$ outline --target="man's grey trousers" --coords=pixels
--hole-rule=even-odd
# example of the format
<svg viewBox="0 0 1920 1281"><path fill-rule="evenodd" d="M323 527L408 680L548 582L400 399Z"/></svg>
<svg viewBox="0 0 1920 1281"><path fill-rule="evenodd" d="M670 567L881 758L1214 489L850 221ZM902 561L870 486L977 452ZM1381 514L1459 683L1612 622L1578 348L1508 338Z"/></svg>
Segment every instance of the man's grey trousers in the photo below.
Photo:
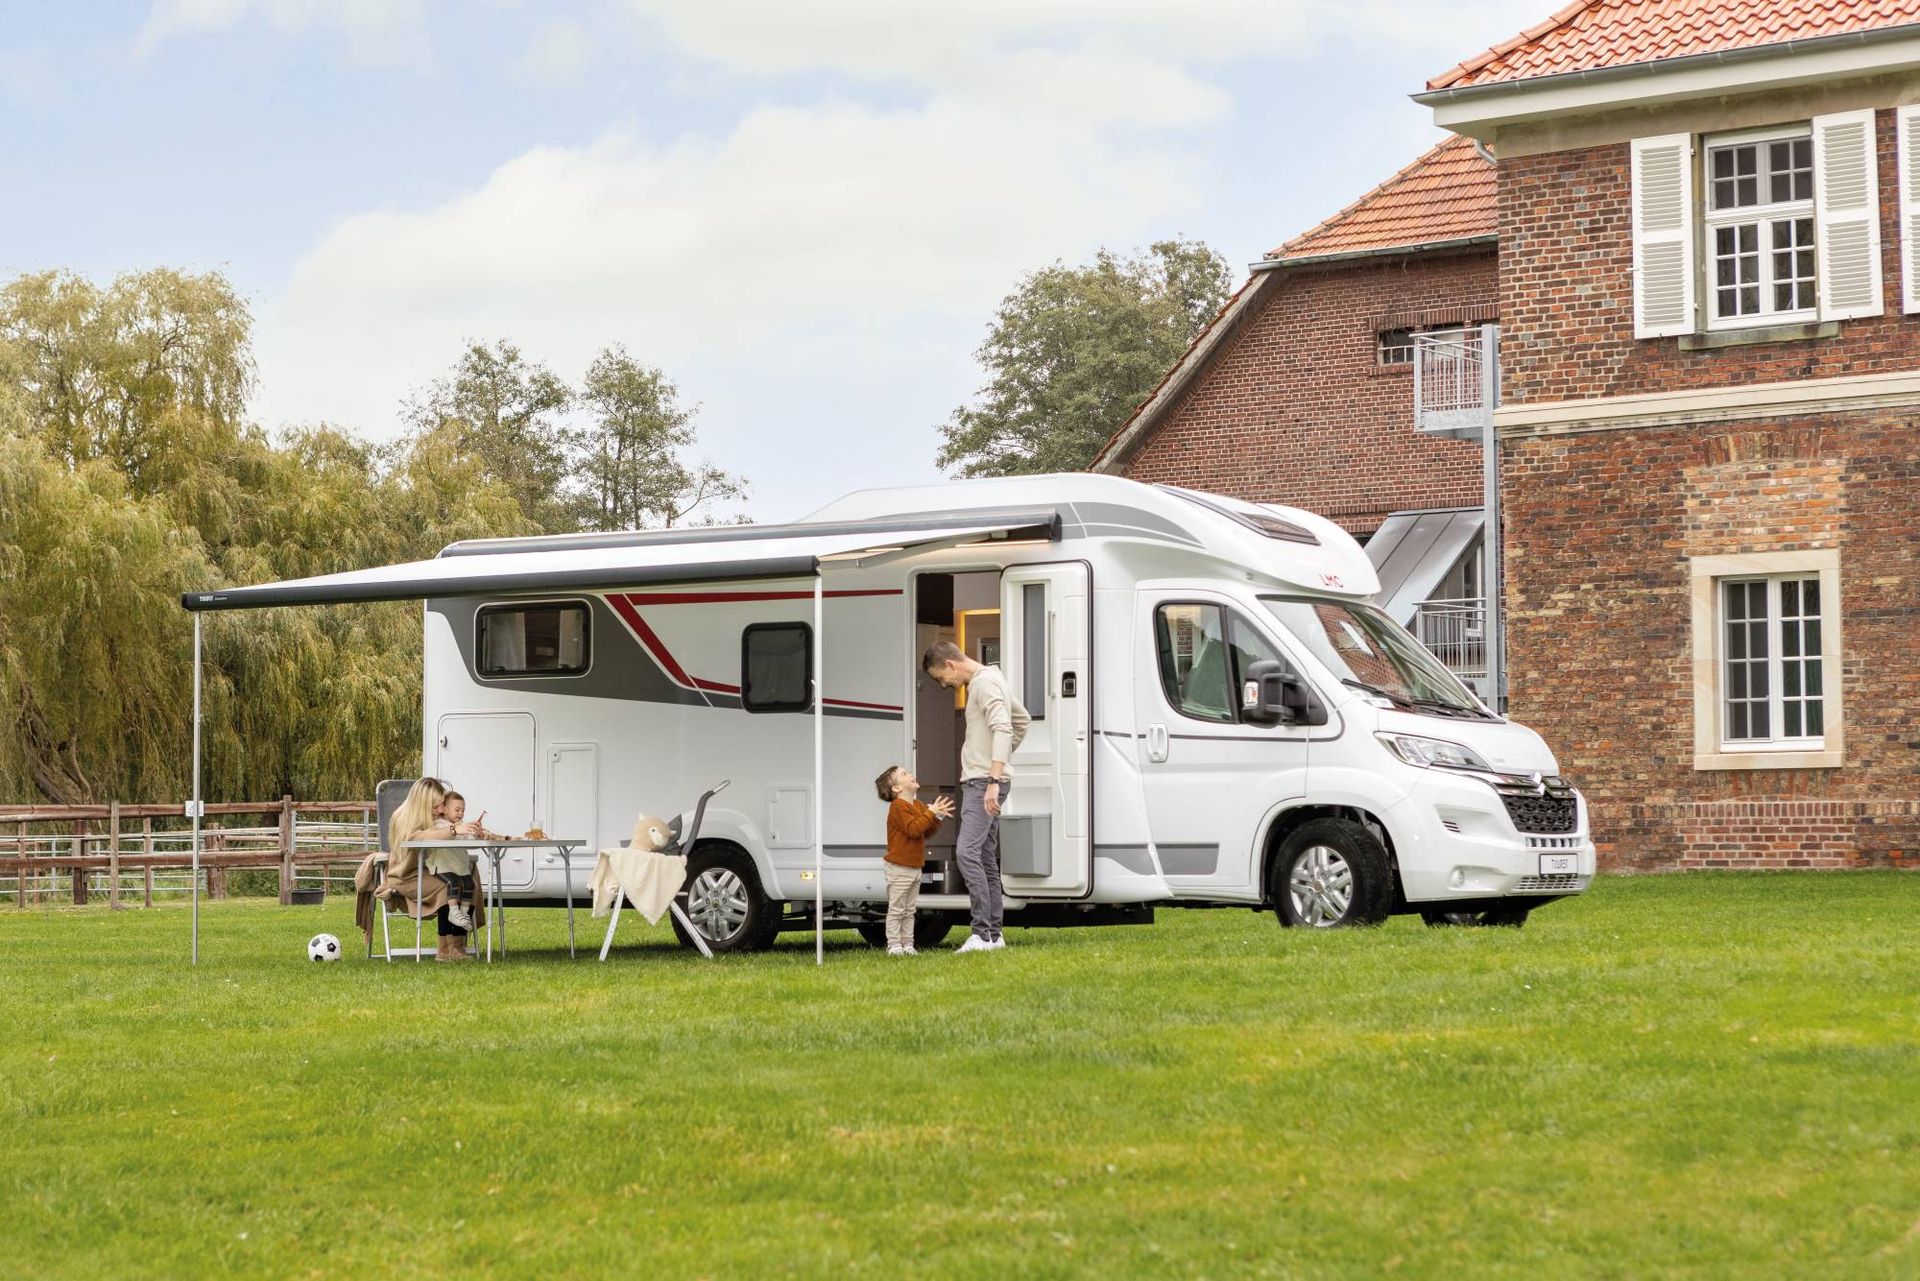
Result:
<svg viewBox="0 0 1920 1281"><path fill-rule="evenodd" d="M1002 937L1004 910L999 851L999 819L984 810L988 778L963 780L959 811L960 825L956 849L956 859L970 899L972 933L988 941ZM1002 779L999 790L999 802L1004 809L1011 788L1011 779Z"/></svg>

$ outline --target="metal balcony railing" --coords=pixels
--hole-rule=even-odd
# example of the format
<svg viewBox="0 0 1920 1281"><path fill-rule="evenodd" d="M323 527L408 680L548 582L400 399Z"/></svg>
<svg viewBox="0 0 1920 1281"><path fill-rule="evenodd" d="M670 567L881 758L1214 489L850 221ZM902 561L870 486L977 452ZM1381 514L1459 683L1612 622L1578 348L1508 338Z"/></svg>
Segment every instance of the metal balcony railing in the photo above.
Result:
<svg viewBox="0 0 1920 1281"><path fill-rule="evenodd" d="M1423 601L1416 606L1411 628L1415 637L1446 666L1484 698L1489 696L1485 600L1480 598Z"/></svg>
<svg viewBox="0 0 1920 1281"><path fill-rule="evenodd" d="M1489 324L1470 328L1438 330L1415 334L1413 351L1415 423L1417 431L1459 439L1480 439L1491 424L1492 413L1498 399L1498 326Z"/></svg>

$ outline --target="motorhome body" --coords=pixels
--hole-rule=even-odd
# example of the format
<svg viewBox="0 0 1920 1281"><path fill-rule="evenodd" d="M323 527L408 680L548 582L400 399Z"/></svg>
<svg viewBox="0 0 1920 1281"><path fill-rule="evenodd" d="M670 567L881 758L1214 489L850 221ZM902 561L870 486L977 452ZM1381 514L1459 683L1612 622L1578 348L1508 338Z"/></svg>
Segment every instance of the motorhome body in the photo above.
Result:
<svg viewBox="0 0 1920 1281"><path fill-rule="evenodd" d="M857 493L756 540L710 530L630 538L664 547L708 544L710 568L699 578L622 590L430 598L426 614L423 762L483 802L508 830L538 823L597 848L628 828L636 811L668 811L723 776L735 784L707 816L692 913L716 946L754 946L801 917L781 905L814 900L814 804L823 806L822 894L841 920L858 920L884 902L882 819L870 781L883 765L908 762L931 787L956 783L960 715L954 695L921 675L919 655L941 638L1002 667L1033 717L1001 826L1009 921L1126 919L1097 909L1186 902L1278 905L1289 919L1339 921L1377 907L1507 913L1586 887L1594 869L1583 807L1536 734L1483 712L1463 690L1452 708L1411 702L1364 613L1377 583L1353 539L1314 515L1083 474ZM862 530L870 544L821 558L823 672L812 673L812 575L726 577L725 554L774 540ZM1279 867L1289 837L1314 819L1341 819L1380 843L1384 868L1344 845L1354 831L1320 826L1317 867ZM619 535L456 544L447 557L532 553L561 564ZM1277 661L1293 687L1293 709L1266 718L1243 700L1248 666ZM506 865L503 892L551 901L560 891L558 856ZM961 539L916 540L927 528L1005 512L1006 527ZM922 905L934 912L962 904L952 872L936 863ZM822 794L812 794L814 693L825 712Z"/></svg>
<svg viewBox="0 0 1920 1281"><path fill-rule="evenodd" d="M882 818L871 781L882 766L908 763L930 789L955 785L963 713L955 696L921 674L920 654L941 638L1001 667L1034 720L1015 758L1000 840L1010 924L1144 920L1156 903L1271 906L1284 922L1336 926L1414 910L1433 920L1522 920L1532 907L1587 888L1595 869L1584 804L1537 735L1492 713L1370 601L1379 586L1366 556L1338 526L1306 512L1085 473L855 492L796 524L560 536L458 543L431 561L183 597L190 610L369 600L424 599L423 768L457 785L500 831L534 828L584 842L574 865L517 851L500 869L507 899L554 902L641 813L671 813L723 777L734 784L709 810L690 872L687 909L717 949L763 946L820 896L839 924L869 924L884 905ZM921 906L938 932L965 903L949 862L934 861Z"/></svg>

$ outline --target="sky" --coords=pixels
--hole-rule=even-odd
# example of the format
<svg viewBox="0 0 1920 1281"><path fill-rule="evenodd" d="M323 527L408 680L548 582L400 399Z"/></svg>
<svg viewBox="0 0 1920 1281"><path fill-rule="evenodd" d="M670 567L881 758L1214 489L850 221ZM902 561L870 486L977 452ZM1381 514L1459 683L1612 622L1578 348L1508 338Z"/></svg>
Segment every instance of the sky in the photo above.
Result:
<svg viewBox="0 0 1920 1281"><path fill-rule="evenodd" d="M697 412L698 455L750 481L744 513L761 522L794 519L851 489L936 481L940 424L985 381L974 355L1000 302L1028 271L1178 235L1213 244L1243 277L1245 265L1388 177L1442 135L1409 96L1434 74L1549 15L1555 0L1458 0L1446 6L1366 0L92 0L82 5L0 0L0 279L56 267L103 279L154 265L225 273L253 308L258 380L250 412L268 430L322 422L388 440L410 393L449 371L467 342L506 339L573 382L613 342L666 372Z"/></svg>

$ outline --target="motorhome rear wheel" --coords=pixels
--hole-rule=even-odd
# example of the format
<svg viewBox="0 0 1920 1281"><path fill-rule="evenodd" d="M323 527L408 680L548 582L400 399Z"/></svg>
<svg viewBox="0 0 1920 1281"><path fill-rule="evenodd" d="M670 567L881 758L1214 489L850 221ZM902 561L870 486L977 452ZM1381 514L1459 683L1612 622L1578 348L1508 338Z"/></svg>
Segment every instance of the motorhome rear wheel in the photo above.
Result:
<svg viewBox="0 0 1920 1281"><path fill-rule="evenodd" d="M765 894L750 856L736 847L718 842L701 842L689 856L686 887L682 892L682 907L714 953L758 950L769 946L779 927L778 908ZM672 928L683 944L693 946L685 928L676 918Z"/></svg>
<svg viewBox="0 0 1920 1281"><path fill-rule="evenodd" d="M1387 918L1392 900L1392 870L1385 848L1362 824L1341 818L1318 818L1303 824L1287 838L1273 862L1269 893L1282 925L1318 928L1377 924Z"/></svg>

